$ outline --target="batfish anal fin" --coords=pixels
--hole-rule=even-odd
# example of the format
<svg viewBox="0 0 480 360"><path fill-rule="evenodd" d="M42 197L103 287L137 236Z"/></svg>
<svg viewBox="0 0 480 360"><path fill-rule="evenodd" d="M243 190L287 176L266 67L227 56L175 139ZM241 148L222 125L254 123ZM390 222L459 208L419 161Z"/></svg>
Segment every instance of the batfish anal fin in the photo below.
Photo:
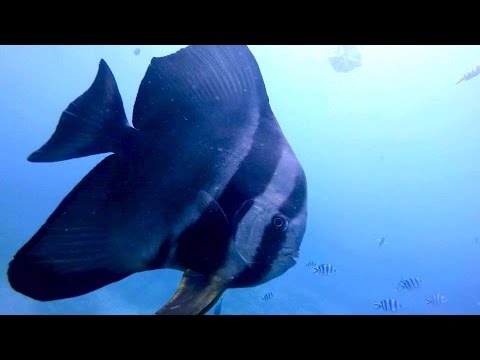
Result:
<svg viewBox="0 0 480 360"><path fill-rule="evenodd" d="M172 298L161 309L156 312L156 315L202 315L209 311L211 307L215 304L227 288L227 284L225 280L215 275L209 276L200 274L191 270L186 270L179 286Z"/></svg>
<svg viewBox="0 0 480 360"><path fill-rule="evenodd" d="M133 273L132 267L117 256L116 249L120 248L126 253L131 253L128 236L120 237L111 231L129 216L128 209L134 206L126 195L132 186L132 174L125 163L116 155L111 155L98 164L66 197L38 231L17 253L9 264L8 279L13 289L31 298L42 301L62 299L81 295L120 280ZM114 242L118 247L111 247Z"/></svg>

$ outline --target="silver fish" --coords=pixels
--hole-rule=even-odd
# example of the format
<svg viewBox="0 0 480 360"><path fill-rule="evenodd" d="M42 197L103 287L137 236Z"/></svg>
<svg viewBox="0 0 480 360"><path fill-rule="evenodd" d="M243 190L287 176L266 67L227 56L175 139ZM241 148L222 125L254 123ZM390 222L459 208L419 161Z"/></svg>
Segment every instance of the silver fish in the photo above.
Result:
<svg viewBox="0 0 480 360"><path fill-rule="evenodd" d="M437 293L425 299L426 303L426 304L435 305L440 305L444 304L448 302L448 297L447 299L444 295Z"/></svg>
<svg viewBox="0 0 480 360"><path fill-rule="evenodd" d="M475 77L479 74L480 74L480 65L478 65L464 75L456 84L458 84L464 81L467 81Z"/></svg>

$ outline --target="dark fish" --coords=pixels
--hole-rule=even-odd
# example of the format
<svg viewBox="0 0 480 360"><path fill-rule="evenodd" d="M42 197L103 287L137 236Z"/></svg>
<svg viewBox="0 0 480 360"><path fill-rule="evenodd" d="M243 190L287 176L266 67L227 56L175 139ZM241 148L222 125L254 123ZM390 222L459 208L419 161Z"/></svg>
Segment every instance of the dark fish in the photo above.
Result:
<svg viewBox="0 0 480 360"><path fill-rule="evenodd" d="M385 239L386 241L385 237L382 237L379 241L378 247L380 247L384 245L385 243Z"/></svg>
<svg viewBox="0 0 480 360"><path fill-rule="evenodd" d="M222 297L215 307L214 310L213 315L220 315L221 313L222 305L223 301L223 297Z"/></svg>
<svg viewBox="0 0 480 360"><path fill-rule="evenodd" d="M385 299L378 302L380 303L375 303L376 309L380 309L387 312L395 312L401 309L402 305L397 300L393 299Z"/></svg>
<svg viewBox="0 0 480 360"><path fill-rule="evenodd" d="M141 50L139 49L141 48L137 48L133 51L134 55L138 56L139 55Z"/></svg>
<svg viewBox="0 0 480 360"><path fill-rule="evenodd" d="M316 273L327 276L336 273L336 270L334 266L330 264L323 264L313 267L313 273Z"/></svg>
<svg viewBox="0 0 480 360"><path fill-rule="evenodd" d="M467 81L475 77L480 74L480 65L478 65L470 71L465 74L457 83L458 84L464 81Z"/></svg>
<svg viewBox="0 0 480 360"><path fill-rule="evenodd" d="M273 298L273 293L271 292L267 292L262 298L263 301L265 301L269 300Z"/></svg>
<svg viewBox="0 0 480 360"><path fill-rule="evenodd" d="M305 266L310 267L316 267L317 265L315 261L310 261L306 263Z"/></svg>
<svg viewBox="0 0 480 360"><path fill-rule="evenodd" d="M448 302L448 300L444 295L437 293L433 295L426 299L426 304L435 305L440 305L444 304Z"/></svg>
<svg viewBox="0 0 480 360"><path fill-rule="evenodd" d="M411 290L418 289L422 284L423 282L424 281L418 278L407 278L409 279L404 279L399 282L397 286L396 290L400 290L404 289L407 290Z"/></svg>
<svg viewBox="0 0 480 360"><path fill-rule="evenodd" d="M272 111L259 67L247 46L189 46L169 56L153 58L139 88L133 112L133 128L129 124L115 79L105 60L101 60L96 78L90 88L66 108L54 133L47 143L28 157L30 162L53 162L110 152L65 198L38 231L18 252L9 264L8 277L13 289L36 300L47 301L69 298L88 293L139 272L167 268L183 271L184 275L176 293L156 314L205 314L227 289L256 286L282 275L296 263L307 220L307 186L304 171L285 137Z"/></svg>

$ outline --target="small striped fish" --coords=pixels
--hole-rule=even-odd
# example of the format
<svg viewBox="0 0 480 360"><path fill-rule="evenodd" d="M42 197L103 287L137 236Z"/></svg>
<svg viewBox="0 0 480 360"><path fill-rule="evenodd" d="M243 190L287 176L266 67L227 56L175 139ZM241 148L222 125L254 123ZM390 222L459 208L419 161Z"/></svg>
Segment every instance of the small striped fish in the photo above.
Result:
<svg viewBox="0 0 480 360"><path fill-rule="evenodd" d="M317 265L315 261L310 261L306 263L305 266L308 267L316 267Z"/></svg>
<svg viewBox="0 0 480 360"><path fill-rule="evenodd" d="M402 306L396 299L385 299L378 302L380 303L375 303L376 309L380 309L386 312L395 312L399 310Z"/></svg>
<svg viewBox="0 0 480 360"><path fill-rule="evenodd" d="M262 298L263 301L265 301L269 300L273 298L273 293L271 292L267 292L267 294L266 292Z"/></svg>
<svg viewBox="0 0 480 360"><path fill-rule="evenodd" d="M314 266L313 269L313 273L316 273L327 276L330 275L334 274L336 271L335 267L333 265L329 264L320 264L322 265Z"/></svg>
<svg viewBox="0 0 480 360"><path fill-rule="evenodd" d="M440 305L444 304L448 302L448 300L445 296L438 293L437 293L424 300L426 300L426 304L435 305Z"/></svg>
<svg viewBox="0 0 480 360"><path fill-rule="evenodd" d="M423 280L420 279L415 277L416 278L410 278L401 280L398 284L396 290L401 290L403 289L408 290L412 290L417 289L422 285L423 281Z"/></svg>

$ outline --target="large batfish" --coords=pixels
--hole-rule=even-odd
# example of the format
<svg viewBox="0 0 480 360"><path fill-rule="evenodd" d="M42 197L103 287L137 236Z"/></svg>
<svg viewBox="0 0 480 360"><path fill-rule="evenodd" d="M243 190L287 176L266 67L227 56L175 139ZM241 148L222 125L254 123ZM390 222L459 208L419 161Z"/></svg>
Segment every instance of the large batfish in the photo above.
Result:
<svg viewBox="0 0 480 360"><path fill-rule="evenodd" d="M138 272L167 268L184 272L180 285L171 299L156 314L205 314L218 300L226 289L257 286L279 276L294 265L306 227L307 213L307 187L304 171L287 141L272 111L260 70L247 46L189 46L169 56L153 58L141 83L133 110L133 127L129 125L114 76L104 59L100 62L97 76L89 89L69 105L63 113L53 136L27 159L32 162L52 162L111 152L69 193L34 236L20 249L9 265L8 278L13 289L31 298L46 301L69 298L88 293Z"/></svg>

